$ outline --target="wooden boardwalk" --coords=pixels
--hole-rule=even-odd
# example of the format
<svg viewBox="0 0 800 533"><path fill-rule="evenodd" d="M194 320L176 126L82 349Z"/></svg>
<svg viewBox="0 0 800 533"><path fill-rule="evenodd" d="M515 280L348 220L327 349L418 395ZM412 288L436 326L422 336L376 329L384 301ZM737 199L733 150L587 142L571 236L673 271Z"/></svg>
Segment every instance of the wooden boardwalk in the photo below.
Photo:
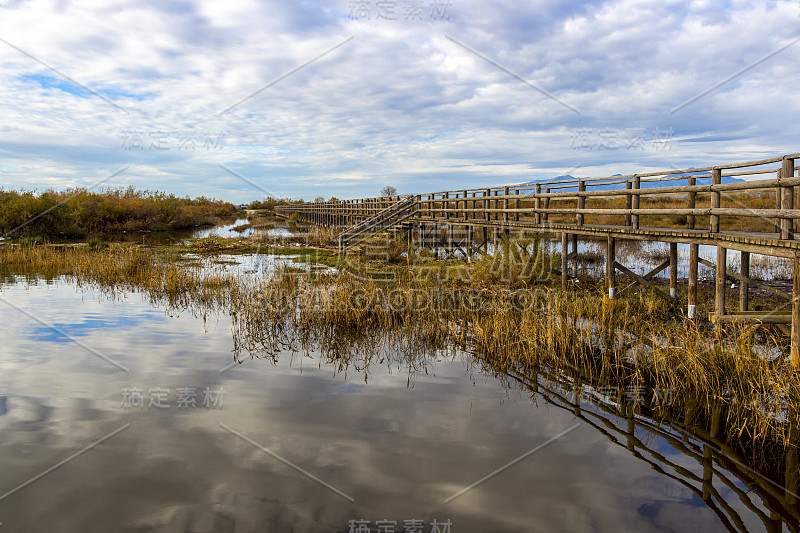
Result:
<svg viewBox="0 0 800 533"><path fill-rule="evenodd" d="M800 180L794 163L800 154L791 154L778 157L734 164L599 178L553 180L508 186L445 191L409 196L382 197L276 206L277 215L311 223L345 227L339 244L342 252L371 233L383 231L402 231L419 245L432 245L452 255L457 248L466 254L486 249L501 236L522 233L548 235L561 241L561 286L567 289L569 261L577 261L578 238L606 241L606 284L609 298L618 298L616 276L619 271L668 298L677 298L677 244L689 244L687 318L697 319L697 280L699 263L716 270L715 311L711 318L718 325L730 322L784 324L791 336L791 355L793 363L800 367L800 239ZM618 239L669 243L669 260L641 277L615 259ZM750 253L795 259L792 295L750 278ZM792 312L756 312L749 309L749 288L763 288L791 300ZM726 313L725 291L728 278L738 280L740 294L738 311ZM654 275L668 268L670 276L668 295L649 282ZM726 268L728 249L741 251L741 270L735 273ZM700 244L717 247L716 264L699 257ZM457 230L461 240L453 239Z"/></svg>

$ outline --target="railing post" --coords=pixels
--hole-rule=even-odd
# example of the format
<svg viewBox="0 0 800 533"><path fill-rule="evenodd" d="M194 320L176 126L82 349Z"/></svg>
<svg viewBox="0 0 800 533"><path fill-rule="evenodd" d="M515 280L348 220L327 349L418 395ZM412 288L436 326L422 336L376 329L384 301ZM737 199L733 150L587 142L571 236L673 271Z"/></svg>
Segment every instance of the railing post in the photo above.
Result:
<svg viewBox="0 0 800 533"><path fill-rule="evenodd" d="M585 209L585 196L579 195L577 203L578 210L582 210ZM576 221L578 226L583 226L585 218L583 213L578 212L576 217ZM578 183L578 192L580 193L585 192L586 188L585 180L580 180Z"/></svg>
<svg viewBox="0 0 800 533"><path fill-rule="evenodd" d="M793 209L794 186L781 186L781 210L785 211ZM781 239L793 239L793 218L787 216L781 219ZM790 180L794 175L794 160L789 158L784 158L781 171L781 176L780 180Z"/></svg>
<svg viewBox="0 0 800 533"><path fill-rule="evenodd" d="M565 291L567 290L567 278L568 258L567 260L568 252L568 235L566 232L562 232L561 269L561 280L562 290Z"/></svg>
<svg viewBox="0 0 800 533"><path fill-rule="evenodd" d="M688 194L688 208L692 209L696 209L696 192L690 191ZM695 229L695 215L690 213L687 217L687 229ZM688 186L695 186L697 181L695 176L690 176L688 179Z"/></svg>
<svg viewBox="0 0 800 533"><path fill-rule="evenodd" d="M444 209L444 218L445 220L449 219L449 210L450 204L449 200L450 196L449 192L445 192L444 194L443 192L443 200L442 204Z"/></svg>
<svg viewBox="0 0 800 533"><path fill-rule="evenodd" d="M721 169L715 167L712 171L712 181L711 202L712 214L710 218L710 231L717 234L720 230L720 216L717 214L713 214L713 210L720 208L721 193L713 187L721 183Z"/></svg>
<svg viewBox="0 0 800 533"><path fill-rule="evenodd" d="M509 198L508 200L509 192L509 188L507 185L504 189L504 203L503 201L504 209L504 214L503 219L504 223L509 223L509 215L508 211L509 207ZM508 229L506 231L508 234Z"/></svg>
<svg viewBox="0 0 800 533"><path fill-rule="evenodd" d="M541 194L541 184L537 183L535 187L535 195L536 193L535 202L535 224L542 224L542 213L540 212L541 206L541 199L539 195ZM519 203L519 201L516 202Z"/></svg>
<svg viewBox="0 0 800 533"><path fill-rule="evenodd" d="M486 188L484 195L484 202L483 202L485 214L485 221L489 222L491 214L490 210L491 206L490 202L491 190Z"/></svg>
<svg viewBox="0 0 800 533"><path fill-rule="evenodd" d="M632 194L625 194L625 209L629 211L632 207ZM632 222L631 221L631 214L629 213L625 215L625 226L631 227ZM633 185L631 181L626 181L625 185L627 190L631 190Z"/></svg>
<svg viewBox="0 0 800 533"><path fill-rule="evenodd" d="M639 210L640 200L640 177L636 174L633 179L632 189L633 193L631 200L631 209L635 210ZM632 229L638 230L640 227L640 218L639 214L631 214L631 225Z"/></svg>
<svg viewBox="0 0 800 533"><path fill-rule="evenodd" d="M782 203L782 194L780 184L782 177L782 168L777 170L776 177L778 181L778 185L775 189L775 209L780 211ZM780 237L781 229L781 221L780 217L776 217L775 222L775 231Z"/></svg>
<svg viewBox="0 0 800 533"><path fill-rule="evenodd" d="M468 210L468 193L466 190L462 191L463 199L463 209L462 218L466 220L468 217L467 208Z"/></svg>
<svg viewBox="0 0 800 533"><path fill-rule="evenodd" d="M544 198L544 208L545 210L549 209L550 202L550 198L549 196ZM550 213L547 212L543 213L543 221L546 225L549 221L549 214ZM546 188L545 191L546 195L550 193L550 188Z"/></svg>

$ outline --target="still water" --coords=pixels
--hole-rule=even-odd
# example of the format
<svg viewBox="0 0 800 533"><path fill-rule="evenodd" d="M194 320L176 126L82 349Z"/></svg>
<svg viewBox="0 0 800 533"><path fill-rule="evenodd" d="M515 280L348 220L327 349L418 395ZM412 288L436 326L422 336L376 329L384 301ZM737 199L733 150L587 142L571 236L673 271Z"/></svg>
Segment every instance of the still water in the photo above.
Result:
<svg viewBox="0 0 800 533"><path fill-rule="evenodd" d="M692 438L638 418L613 415L586 401L575 410L558 387L536 387L536 377L498 375L482 367L472 355L458 351L428 353L411 365L386 352L342 362L315 353L280 352L276 361L246 357L234 362L230 317L202 316L154 307L139 293L108 295L61 280L53 283L8 278L0 288L0 532L25 531L217 532L222 531L361 531L395 531L655 531L797 530L783 503L766 500L734 464L712 458L714 475L705 487L704 466L690 451L703 449Z"/></svg>

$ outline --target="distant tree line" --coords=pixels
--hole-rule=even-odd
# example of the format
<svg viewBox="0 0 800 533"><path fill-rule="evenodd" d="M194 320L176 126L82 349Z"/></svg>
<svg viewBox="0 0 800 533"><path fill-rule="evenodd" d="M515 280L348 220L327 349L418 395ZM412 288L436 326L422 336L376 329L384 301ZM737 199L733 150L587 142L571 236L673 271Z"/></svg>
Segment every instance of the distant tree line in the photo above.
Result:
<svg viewBox="0 0 800 533"><path fill-rule="evenodd" d="M163 231L189 228L213 223L236 214L236 206L228 202L202 197L192 199L159 192L137 190L130 186L126 189L105 189L95 192L82 188L41 192L0 190L0 234L13 238L28 236L69 237L80 237L90 234L127 231Z"/></svg>

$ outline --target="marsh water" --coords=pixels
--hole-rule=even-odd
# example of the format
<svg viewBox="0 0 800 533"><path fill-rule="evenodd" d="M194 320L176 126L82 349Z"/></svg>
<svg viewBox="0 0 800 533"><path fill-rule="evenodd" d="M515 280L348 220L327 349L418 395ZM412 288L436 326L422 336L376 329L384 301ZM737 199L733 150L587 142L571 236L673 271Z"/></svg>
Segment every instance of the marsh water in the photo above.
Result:
<svg viewBox="0 0 800 533"><path fill-rule="evenodd" d="M778 489L744 468L709 449L689 433L595 402L576 399L567 385L533 376L496 372L473 354L455 350L425 352L410 362L384 343L373 350L340 355L284 351L269 359L234 358L230 318L155 307L137 292L108 294L62 280L40 281L18 277L6 279L0 291L0 449L0 522L2 531L357 531L368 523L371 531L401 531L423 523L423 531L632 531L797 530L796 510Z"/></svg>

